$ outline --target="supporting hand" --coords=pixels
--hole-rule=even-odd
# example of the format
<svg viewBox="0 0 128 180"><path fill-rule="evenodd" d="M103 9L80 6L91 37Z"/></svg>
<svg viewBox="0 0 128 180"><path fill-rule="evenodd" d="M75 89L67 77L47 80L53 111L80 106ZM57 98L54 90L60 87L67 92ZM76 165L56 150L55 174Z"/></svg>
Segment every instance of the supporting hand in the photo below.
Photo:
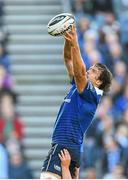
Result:
<svg viewBox="0 0 128 180"><path fill-rule="evenodd" d="M69 168L71 160L71 157L68 151L69 150L64 149L62 150L61 150L60 154L58 154L61 161L61 166L64 167L65 167Z"/></svg>

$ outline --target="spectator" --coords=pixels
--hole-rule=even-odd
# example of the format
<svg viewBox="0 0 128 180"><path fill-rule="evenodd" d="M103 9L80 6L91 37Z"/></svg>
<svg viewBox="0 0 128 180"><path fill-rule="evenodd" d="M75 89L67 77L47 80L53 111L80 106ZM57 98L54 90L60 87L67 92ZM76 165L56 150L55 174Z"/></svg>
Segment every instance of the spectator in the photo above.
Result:
<svg viewBox="0 0 128 180"><path fill-rule="evenodd" d="M87 67L88 69L90 66L90 61L89 56L92 52L93 50L93 53L95 49L96 51L96 47L98 40L98 35L96 31L89 29L84 33L84 39L83 50L82 54L83 60ZM95 53L96 56L101 56L97 54L99 53Z"/></svg>
<svg viewBox="0 0 128 180"><path fill-rule="evenodd" d="M91 53L88 54L89 62L90 66L91 66L97 63L104 63L102 62L103 60L100 53L98 53L100 52L96 50L92 50Z"/></svg>
<svg viewBox="0 0 128 180"><path fill-rule="evenodd" d="M12 85L12 79L10 75L10 73L9 75L3 65L0 65L0 89L7 88L7 89L11 89Z"/></svg>
<svg viewBox="0 0 128 180"><path fill-rule="evenodd" d="M87 17L81 16L83 17L80 17L78 24L78 33L77 31L78 36L78 40L81 52L83 53L84 38L84 34L86 30L87 31L89 28L90 23Z"/></svg>
<svg viewBox="0 0 128 180"><path fill-rule="evenodd" d="M101 149L102 149L102 147L106 138L113 135L115 130L113 125L113 121L112 117L111 117L107 115L106 115L102 121L100 125L101 126L98 126L96 134L97 138L96 140L97 142L98 147Z"/></svg>
<svg viewBox="0 0 128 180"><path fill-rule="evenodd" d="M127 149L128 147L128 126L123 125L125 124L121 124L117 127L115 136L116 140L120 146L124 149Z"/></svg>
<svg viewBox="0 0 128 180"><path fill-rule="evenodd" d="M96 45L98 41L99 36L96 30L91 29L87 29L89 30L85 32L84 37L85 43L87 42L85 41L93 42L91 43Z"/></svg>
<svg viewBox="0 0 128 180"><path fill-rule="evenodd" d="M114 168L112 172L105 175L104 178L105 179L126 179L126 177L124 175L124 167L122 165L118 164L117 164Z"/></svg>
<svg viewBox="0 0 128 180"><path fill-rule="evenodd" d="M0 30L0 50L2 48L0 55L1 58L3 55L7 55L8 54L7 50L7 46L9 38L9 32L7 28L7 26L3 26Z"/></svg>
<svg viewBox="0 0 128 180"><path fill-rule="evenodd" d="M81 164L81 169L84 170L88 168L93 166L94 168L96 165L96 163L98 155L98 148L97 150L95 139L91 138L93 137L89 137L87 138L86 139L86 145L83 146L83 150ZM95 148L95 152L94 150Z"/></svg>
<svg viewBox="0 0 128 180"><path fill-rule="evenodd" d="M121 122L127 127L128 125L128 106L124 111L122 115L122 119L118 122L122 123Z"/></svg>
<svg viewBox="0 0 128 180"><path fill-rule="evenodd" d="M126 157L124 156L126 155L123 149L119 146L114 137L110 136L111 137L106 137L105 141L104 142L105 151L104 151L102 159L103 174L110 173L112 173L114 169L119 163L123 163L124 165L124 161Z"/></svg>
<svg viewBox="0 0 128 180"><path fill-rule="evenodd" d="M84 45L84 49L82 55L83 60L86 65L87 69L90 67L89 53L90 55L91 53L95 48L95 44L91 43L93 42L87 41Z"/></svg>
<svg viewBox="0 0 128 180"><path fill-rule="evenodd" d="M11 137L11 138L7 140L5 144L8 154L12 154L12 153L21 151L21 147L19 141L13 137Z"/></svg>
<svg viewBox="0 0 128 180"><path fill-rule="evenodd" d="M1 142L3 142L7 140L12 137L14 137L20 141L22 140L23 136L23 125L20 119L16 113L15 111L16 99L16 95L13 91L9 90L2 90L0 96L0 128L0 136Z"/></svg>
<svg viewBox="0 0 128 180"><path fill-rule="evenodd" d="M7 73L11 73L11 69L10 60L8 56L5 51L4 46L3 48L2 44L0 44L0 65L4 65L2 66L6 69Z"/></svg>
<svg viewBox="0 0 128 180"><path fill-rule="evenodd" d="M126 154L125 167L124 165L125 170L124 174L128 180L128 153L126 153Z"/></svg>
<svg viewBox="0 0 128 180"><path fill-rule="evenodd" d="M75 15L77 18L78 19L81 15L85 14L89 16L89 15L93 14L93 6L91 1L89 0L71 0L72 10L75 14Z"/></svg>
<svg viewBox="0 0 128 180"><path fill-rule="evenodd" d="M116 100L121 93L123 89L123 86L126 80L126 66L124 62L122 61L118 61L114 66L113 75L114 73L114 78L112 84L110 93L112 94L114 100ZM115 117L118 119L120 116L119 112L120 113L121 110L122 112L122 107L120 111L117 111L116 112Z"/></svg>
<svg viewBox="0 0 128 180"><path fill-rule="evenodd" d="M116 100L114 104L114 108L117 116L116 117L118 121L119 121L119 120L123 114L124 111L126 111L124 110L128 108L128 86L127 84L124 88L123 94L119 96Z"/></svg>
<svg viewBox="0 0 128 180"><path fill-rule="evenodd" d="M127 70L125 63L123 61L119 61L115 64L114 69L114 73L113 71L114 77L114 78L118 80L122 86L125 82L126 78L126 72L127 74L126 70Z"/></svg>
<svg viewBox="0 0 128 180"><path fill-rule="evenodd" d="M112 57L111 51L114 52L111 49L111 47L117 46L119 43L119 39L117 34L112 32L113 31L103 28L100 31L100 37L99 46L99 50L101 53L103 57L104 61L104 62L109 68L113 73L113 67L114 63L120 60L121 56L121 51L118 52L119 51L115 51L115 55L116 56ZM116 59L114 62L113 58ZM101 38L102 35L102 40ZM117 56L116 54L117 53Z"/></svg>
<svg viewBox="0 0 128 180"><path fill-rule="evenodd" d="M127 16L128 2L127 0L114 0L113 2L114 8L115 14L116 12L117 17L124 16L128 17Z"/></svg>
<svg viewBox="0 0 128 180"><path fill-rule="evenodd" d="M33 177L32 172L30 168L26 163L25 160L24 162L22 156L20 152L14 152L16 153L12 153L10 156L10 160L9 171L9 179L33 179Z"/></svg>
<svg viewBox="0 0 128 180"><path fill-rule="evenodd" d="M125 42L123 46L123 49L124 59L126 63L126 64L128 68L128 42Z"/></svg>
<svg viewBox="0 0 128 180"><path fill-rule="evenodd" d="M1 143L0 144L0 179L8 179L8 158L7 153L5 149Z"/></svg>
<svg viewBox="0 0 128 180"><path fill-rule="evenodd" d="M120 25L118 21L116 21L114 14L110 12L106 12L108 13L105 13L104 21L104 25L103 28L108 29L112 32L113 32L119 35L120 31Z"/></svg>
<svg viewBox="0 0 128 180"><path fill-rule="evenodd" d="M94 167L90 167L86 169L85 174L85 179L97 179L96 171Z"/></svg>
<svg viewBox="0 0 128 180"><path fill-rule="evenodd" d="M26 162L25 160L24 162L23 156L20 150L20 146L19 148L18 145L15 141L12 141L8 143L7 147L9 154L9 160L10 158L9 165L9 179L33 179L33 177L32 172L30 168Z"/></svg>
<svg viewBox="0 0 128 180"><path fill-rule="evenodd" d="M103 97L98 109L97 110L96 114L96 118L102 121L105 117L107 115L111 115L109 116L113 117L112 108L112 100L110 96L107 95Z"/></svg>
<svg viewBox="0 0 128 180"><path fill-rule="evenodd" d="M109 43L109 49L110 57L112 58L108 59L107 66L111 69L112 73L114 69L114 66L117 62L122 60L122 49L120 45L121 44L116 43L112 43L112 41L110 45Z"/></svg>
<svg viewBox="0 0 128 180"><path fill-rule="evenodd" d="M97 13L101 12L103 13L106 12L113 12L113 5L111 0L92 0L95 13L99 12Z"/></svg>
<svg viewBox="0 0 128 180"><path fill-rule="evenodd" d="M116 62L120 61L122 56L122 49L120 45L121 44L115 43L116 44L111 44L110 47L109 51L110 49L110 53L112 57L112 63L115 64L116 64Z"/></svg>

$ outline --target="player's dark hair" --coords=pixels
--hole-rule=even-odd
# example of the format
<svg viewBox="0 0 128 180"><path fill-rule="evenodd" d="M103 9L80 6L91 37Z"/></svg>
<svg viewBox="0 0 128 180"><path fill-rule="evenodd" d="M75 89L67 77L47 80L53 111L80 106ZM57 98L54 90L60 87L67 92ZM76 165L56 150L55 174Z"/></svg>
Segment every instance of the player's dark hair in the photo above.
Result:
<svg viewBox="0 0 128 180"><path fill-rule="evenodd" d="M99 89L100 89L106 92L107 91L109 91L112 81L112 74L106 66L107 65L100 64L102 63L97 63L96 66L100 71L101 72L99 77L98 80L100 80L102 82L100 86L99 85Z"/></svg>

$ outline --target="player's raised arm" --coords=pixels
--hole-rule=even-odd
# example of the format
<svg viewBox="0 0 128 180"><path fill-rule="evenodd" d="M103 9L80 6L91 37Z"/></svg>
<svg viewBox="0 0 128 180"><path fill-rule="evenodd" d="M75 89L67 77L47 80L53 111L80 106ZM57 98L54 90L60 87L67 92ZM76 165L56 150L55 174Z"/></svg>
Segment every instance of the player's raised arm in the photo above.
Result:
<svg viewBox="0 0 128 180"><path fill-rule="evenodd" d="M71 54L71 45L70 41L65 38L64 47L64 53L63 51L64 55L64 62L69 76L70 80L71 82L72 80L74 75L73 68L73 64Z"/></svg>
<svg viewBox="0 0 128 180"><path fill-rule="evenodd" d="M72 27L71 33L66 32L65 34L65 38L69 41L70 41L71 45L72 58L73 66L74 78L76 83L77 89L79 93L82 93L85 87L87 82L86 77L86 68L83 62L80 52L79 46L77 40L77 36L74 24Z"/></svg>

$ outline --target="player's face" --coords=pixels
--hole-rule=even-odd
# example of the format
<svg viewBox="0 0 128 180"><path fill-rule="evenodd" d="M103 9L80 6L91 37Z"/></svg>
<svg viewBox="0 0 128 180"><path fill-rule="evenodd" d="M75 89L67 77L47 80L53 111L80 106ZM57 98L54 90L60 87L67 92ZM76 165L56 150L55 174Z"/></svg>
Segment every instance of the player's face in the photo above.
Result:
<svg viewBox="0 0 128 180"><path fill-rule="evenodd" d="M96 84L96 87L99 83L99 80L98 79L100 75L100 71L99 71L98 67L97 67L94 65L90 67L86 74L87 74L87 77L91 83L95 86Z"/></svg>

